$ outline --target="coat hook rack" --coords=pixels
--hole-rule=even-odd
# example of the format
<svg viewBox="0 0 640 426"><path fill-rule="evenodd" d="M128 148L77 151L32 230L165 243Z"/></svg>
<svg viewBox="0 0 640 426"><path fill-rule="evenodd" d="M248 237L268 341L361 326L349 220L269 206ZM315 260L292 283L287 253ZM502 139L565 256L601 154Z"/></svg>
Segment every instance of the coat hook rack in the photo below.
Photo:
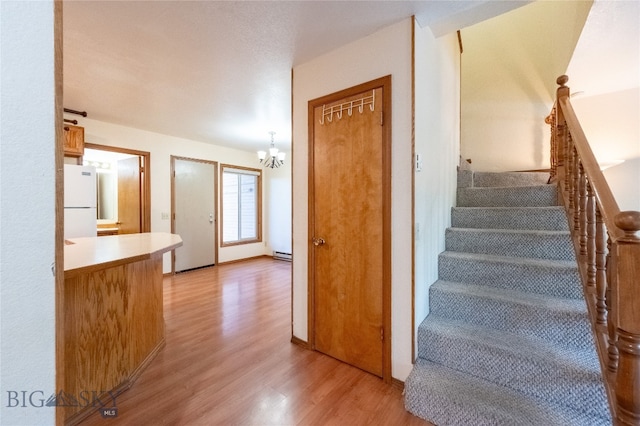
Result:
<svg viewBox="0 0 640 426"><path fill-rule="evenodd" d="M343 118L343 112L346 110L349 117L352 117L353 108L357 107L359 112L363 113L365 105L368 105L371 112L375 111L375 90L373 90L371 95L367 96L351 101L328 107L323 104L322 111L322 115L319 121L321 125L325 125L325 117L328 122L332 122L334 113L335 113L339 120Z"/></svg>

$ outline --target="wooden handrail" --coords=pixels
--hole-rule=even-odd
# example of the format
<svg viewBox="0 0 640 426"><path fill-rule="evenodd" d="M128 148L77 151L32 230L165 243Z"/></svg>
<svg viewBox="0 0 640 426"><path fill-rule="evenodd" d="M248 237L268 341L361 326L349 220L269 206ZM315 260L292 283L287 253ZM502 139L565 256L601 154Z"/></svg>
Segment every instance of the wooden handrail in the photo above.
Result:
<svg viewBox="0 0 640 426"><path fill-rule="evenodd" d="M558 78L557 98L551 113L545 120L551 127L551 181L558 184L560 201L566 211L585 297L613 420L615 425L640 425L640 281L640 211L620 211L614 196L601 171L570 101L569 89L566 85L568 77L563 75Z"/></svg>
<svg viewBox="0 0 640 426"><path fill-rule="evenodd" d="M596 197L601 203L601 212L603 215L603 219L612 239L616 240L624 235L622 231L616 227L614 218L621 212L613 194L603 175L600 171L600 167L591 149L587 139L571 104L568 96L562 96L558 100L564 114L564 117L576 148L577 152L582 164L588 175Z"/></svg>

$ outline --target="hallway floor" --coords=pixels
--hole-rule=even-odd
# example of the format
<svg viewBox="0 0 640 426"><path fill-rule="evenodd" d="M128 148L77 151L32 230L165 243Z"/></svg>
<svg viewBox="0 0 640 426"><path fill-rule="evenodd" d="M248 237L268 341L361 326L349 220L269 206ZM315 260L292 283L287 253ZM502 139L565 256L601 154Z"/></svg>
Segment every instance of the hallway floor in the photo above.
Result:
<svg viewBox="0 0 640 426"><path fill-rule="evenodd" d="M400 390L385 384L377 377L317 352L309 351L291 343L291 263L264 258L257 259L188 272L164 279L164 313L166 325L166 346L141 375L131 388L116 398L118 417L105 419L97 412L84 421L82 425L140 425L144 424L189 425L429 425L405 411Z"/></svg>

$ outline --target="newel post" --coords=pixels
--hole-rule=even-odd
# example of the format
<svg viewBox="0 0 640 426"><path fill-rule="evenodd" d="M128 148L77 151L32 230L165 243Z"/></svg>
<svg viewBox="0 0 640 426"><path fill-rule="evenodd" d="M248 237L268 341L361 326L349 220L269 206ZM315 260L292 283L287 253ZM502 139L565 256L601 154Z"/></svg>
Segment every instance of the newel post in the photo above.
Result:
<svg viewBox="0 0 640 426"><path fill-rule="evenodd" d="M556 117L555 130L555 143L552 149L552 159L551 161L559 170L553 173L555 177L561 181L566 172L565 156L567 144L567 128L563 111L560 104L560 98L570 97L570 89L566 84L569 79L567 75L562 75L557 78L556 82L560 87L557 88L556 95L555 113Z"/></svg>
<svg viewBox="0 0 640 426"><path fill-rule="evenodd" d="M616 241L617 274L618 276L614 299L616 324L618 329L618 338L619 360L615 386L617 423L627 425L640 425L640 238L637 234L640 230L640 211L624 211L615 216L615 223L617 227L624 231L625 235Z"/></svg>

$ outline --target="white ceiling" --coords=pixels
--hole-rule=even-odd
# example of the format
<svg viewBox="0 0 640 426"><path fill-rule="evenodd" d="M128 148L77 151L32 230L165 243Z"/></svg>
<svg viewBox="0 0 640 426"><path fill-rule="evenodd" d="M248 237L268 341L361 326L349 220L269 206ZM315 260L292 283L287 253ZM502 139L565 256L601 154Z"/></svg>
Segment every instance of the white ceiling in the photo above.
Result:
<svg viewBox="0 0 640 426"><path fill-rule="evenodd" d="M63 14L64 108L88 111L89 118L204 142L250 150L262 148L268 143L269 131L276 131L276 145L286 148L290 145L291 68L413 15L421 26L429 26L436 37L523 5L528 1L475 1L65 1Z"/></svg>

